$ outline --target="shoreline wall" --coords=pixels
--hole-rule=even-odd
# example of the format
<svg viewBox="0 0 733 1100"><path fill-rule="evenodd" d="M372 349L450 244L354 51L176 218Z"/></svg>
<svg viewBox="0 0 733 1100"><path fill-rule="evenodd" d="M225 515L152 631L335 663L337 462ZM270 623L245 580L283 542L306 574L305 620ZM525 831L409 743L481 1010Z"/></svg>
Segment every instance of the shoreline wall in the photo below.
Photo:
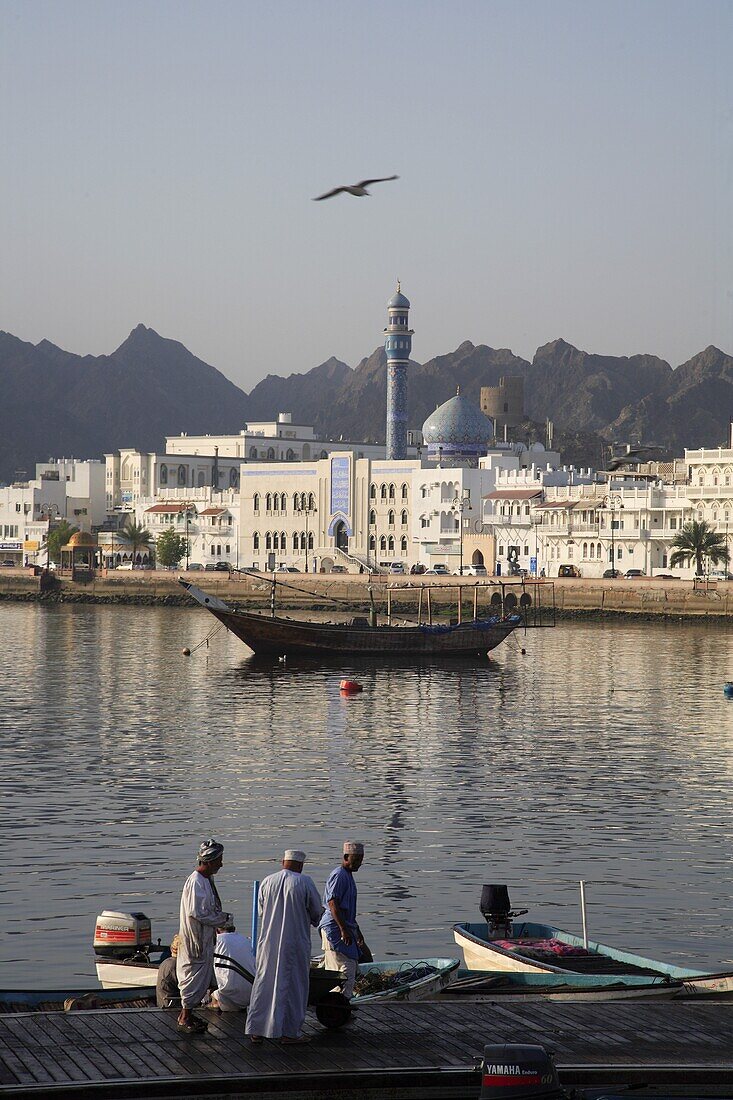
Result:
<svg viewBox="0 0 733 1100"><path fill-rule="evenodd" d="M652 578L634 581L552 580L558 618L632 616L682 618L733 618L733 582L717 582L696 588L691 581L656 581ZM177 583L178 573L133 573L104 575L85 585L62 578L58 590L41 596L38 578L27 572L0 571L0 602L82 603L139 606L174 606L195 609L199 607ZM329 595L344 603L342 609L363 612L369 601L367 576L303 574L278 583L277 606L282 609L325 610L329 606L319 598ZM234 605L254 609L270 607L270 582L266 575L258 577L210 573L189 575L193 582ZM479 601L486 606L493 587L470 578L431 578L432 601L437 614L455 612L458 586L463 590L464 618L471 614L474 587L479 589ZM421 579L417 577L390 581L396 614L413 604L416 610ZM387 587L382 579L371 582L375 597L383 614ZM548 601L552 592L549 581L545 589ZM332 603L335 614L339 605Z"/></svg>

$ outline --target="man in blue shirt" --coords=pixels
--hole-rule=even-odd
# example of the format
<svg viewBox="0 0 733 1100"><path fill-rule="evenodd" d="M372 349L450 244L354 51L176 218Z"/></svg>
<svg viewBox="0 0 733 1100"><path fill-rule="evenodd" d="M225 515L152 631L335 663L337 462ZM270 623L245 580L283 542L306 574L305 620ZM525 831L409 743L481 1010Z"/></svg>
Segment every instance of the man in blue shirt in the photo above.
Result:
<svg viewBox="0 0 733 1100"><path fill-rule="evenodd" d="M344 995L349 998L353 995L360 947L365 944L356 920L357 904L357 888L353 877L363 862L364 846L359 842L348 841L343 844L343 862L331 872L325 887L323 899L325 911L320 923L326 969L338 971L345 976L346 982L343 988Z"/></svg>

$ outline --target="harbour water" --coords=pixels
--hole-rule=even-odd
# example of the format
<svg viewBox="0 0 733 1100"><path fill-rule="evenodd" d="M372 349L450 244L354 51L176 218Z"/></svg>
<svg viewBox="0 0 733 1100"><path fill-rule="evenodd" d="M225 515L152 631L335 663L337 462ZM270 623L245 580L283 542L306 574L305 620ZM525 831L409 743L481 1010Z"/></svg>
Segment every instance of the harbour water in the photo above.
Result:
<svg viewBox="0 0 733 1100"><path fill-rule="evenodd" d="M577 879L587 879L590 934L633 950L703 967L733 967L733 903L730 895L733 830L733 703L723 698L722 684L731 677L729 628L701 623L572 623L515 637L483 661L394 666L262 664L224 630L187 660L180 651L206 637L213 620L198 610L0 603L0 729L3 874L0 880L0 960L5 988L95 984L91 947L94 918L103 908L146 911L165 940L175 931L180 888L200 839L212 835L227 845L218 890L243 931L249 929L252 881L276 869L282 847L303 846L309 854L307 870L321 887L346 837L364 840L368 855L359 876L361 925L376 957L455 955L450 928L455 920L476 919L482 882L508 882L513 903L574 930L579 928ZM338 681L347 675L363 682L364 694L342 699Z"/></svg>

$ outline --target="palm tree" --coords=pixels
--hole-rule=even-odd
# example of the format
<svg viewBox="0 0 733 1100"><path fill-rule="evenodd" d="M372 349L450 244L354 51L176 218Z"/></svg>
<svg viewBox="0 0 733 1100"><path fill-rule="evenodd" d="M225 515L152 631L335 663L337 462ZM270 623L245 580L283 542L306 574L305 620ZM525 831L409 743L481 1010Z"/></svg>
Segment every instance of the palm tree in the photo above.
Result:
<svg viewBox="0 0 733 1100"><path fill-rule="evenodd" d="M70 524L64 519L53 527L51 527L44 537L44 542L47 552L47 558L49 562L59 563L61 559L61 547L67 545L71 537L74 533L78 532L79 528Z"/></svg>
<svg viewBox="0 0 733 1100"><path fill-rule="evenodd" d="M150 549L152 542L152 536L150 532L144 525L140 525L132 520L127 520L120 529L119 533L132 547L132 559L134 563L137 556L137 552L139 548Z"/></svg>
<svg viewBox="0 0 733 1100"><path fill-rule="evenodd" d="M675 548L670 558L670 566L674 567L681 564L689 564L694 557L698 577L703 574L705 559L709 560L711 564L728 563L730 556L725 537L706 522L693 520L685 525L672 541L672 546Z"/></svg>

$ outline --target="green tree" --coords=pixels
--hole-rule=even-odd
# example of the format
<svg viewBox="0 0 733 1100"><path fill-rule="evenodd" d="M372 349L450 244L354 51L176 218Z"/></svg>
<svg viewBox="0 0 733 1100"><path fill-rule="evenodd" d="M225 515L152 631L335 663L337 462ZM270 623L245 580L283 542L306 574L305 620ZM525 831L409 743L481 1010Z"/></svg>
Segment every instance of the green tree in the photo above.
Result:
<svg viewBox="0 0 733 1100"><path fill-rule="evenodd" d="M186 556L188 547L185 537L177 534L171 527L159 535L156 541L155 548L157 562L163 566L178 566L183 557Z"/></svg>
<svg viewBox="0 0 733 1100"><path fill-rule="evenodd" d="M127 520L122 526L119 531L121 537L131 544L132 548L132 557L134 562L139 549L144 549L148 550L151 546L153 540L150 531L144 526L138 524L131 520Z"/></svg>
<svg viewBox="0 0 733 1100"><path fill-rule="evenodd" d="M44 543L47 549L48 560L60 565L61 557L61 548L68 543L72 535L78 531L78 527L70 525L67 520L63 520L55 526L51 528L44 538Z"/></svg>
<svg viewBox="0 0 733 1100"><path fill-rule="evenodd" d="M670 565L674 567L681 564L689 564L694 558L697 576L703 575L704 563L707 559L711 564L728 563L730 556L724 535L714 529L705 521L691 521L685 525L672 541L672 546L675 548L670 558Z"/></svg>

